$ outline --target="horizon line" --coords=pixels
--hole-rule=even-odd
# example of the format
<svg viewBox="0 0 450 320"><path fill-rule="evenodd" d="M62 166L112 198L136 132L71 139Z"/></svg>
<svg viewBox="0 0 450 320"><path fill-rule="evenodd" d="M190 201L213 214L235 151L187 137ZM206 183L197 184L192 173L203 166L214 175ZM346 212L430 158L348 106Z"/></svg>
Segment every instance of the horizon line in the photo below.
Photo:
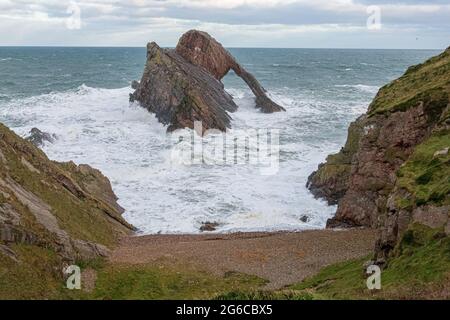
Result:
<svg viewBox="0 0 450 320"><path fill-rule="evenodd" d="M348 47L256 47L234 46L224 46L225 48L234 49L316 49L339 50L425 50L433 50L437 51L446 49L445 47L441 48L386 48L378 47L380 48ZM0 45L0 48L142 48L146 49L146 46L120 46L116 45L110 46L93 46L71 45ZM163 48L175 48L175 46L160 46Z"/></svg>

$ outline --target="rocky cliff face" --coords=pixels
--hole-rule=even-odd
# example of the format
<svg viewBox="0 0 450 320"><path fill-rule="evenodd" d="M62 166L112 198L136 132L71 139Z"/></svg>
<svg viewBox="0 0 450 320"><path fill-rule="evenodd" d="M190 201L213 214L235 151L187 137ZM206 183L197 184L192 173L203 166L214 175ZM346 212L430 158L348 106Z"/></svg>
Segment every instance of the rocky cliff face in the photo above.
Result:
<svg viewBox="0 0 450 320"><path fill-rule="evenodd" d="M356 121L351 124L348 130L348 138L345 145L338 154L329 155L326 160L326 163L320 165L317 171L313 172L308 179L307 186L316 198L323 198L327 200L330 205L336 205L345 194L348 189L352 167L353 158L359 146L359 142L363 134L363 123L366 116L362 116Z"/></svg>
<svg viewBox="0 0 450 320"><path fill-rule="evenodd" d="M0 123L0 256L5 255L15 260L15 247L19 245L33 246L51 250L59 256L61 261L70 262L80 259L88 259L107 255L109 249L121 236L131 233L133 229L122 217L123 210L117 203L109 181L98 171L86 165L77 166L73 163L59 163L50 161L42 151L29 142L22 139Z"/></svg>
<svg viewBox="0 0 450 320"><path fill-rule="evenodd" d="M420 65L412 67L400 78L382 88L370 106L367 114L359 118L349 129L349 136L346 147L338 154L329 157L310 178L308 186L316 195L325 197L331 202L339 203L336 216L328 222L328 227L365 226L380 229L380 238L377 243L376 258L382 263L394 249L399 240L414 223L441 229L449 234L448 218L450 210L450 174L448 149L450 145L450 48L443 53Z"/></svg>
<svg viewBox="0 0 450 320"><path fill-rule="evenodd" d="M256 96L256 106L266 113L285 110L267 98L265 91L255 78L237 63L228 51L207 33L194 30L183 35L175 50L162 49L154 42L147 45L147 61L141 81L132 85L137 90L130 96L130 100L139 102L145 108L154 113L161 123L170 125L167 130L171 131L181 128L194 128L194 121L201 121L204 130L213 129L224 131L230 127L231 119L228 113L236 111L237 107L231 97L224 89L223 85L220 81L230 70L234 70L237 74L245 80Z"/></svg>

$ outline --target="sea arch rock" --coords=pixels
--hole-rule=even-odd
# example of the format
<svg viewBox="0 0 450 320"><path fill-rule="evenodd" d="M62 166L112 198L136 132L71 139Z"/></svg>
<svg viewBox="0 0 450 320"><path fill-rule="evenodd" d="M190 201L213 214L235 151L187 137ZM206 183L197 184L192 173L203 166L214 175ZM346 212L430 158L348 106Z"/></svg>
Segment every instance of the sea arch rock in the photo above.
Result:
<svg viewBox="0 0 450 320"><path fill-rule="evenodd" d="M181 37L175 51L192 64L203 67L217 79L222 80L231 69L241 78L245 81L256 97L256 107L267 113L285 111L285 109L274 102L267 96L266 91L260 84L255 77L239 64L233 56L222 45L206 32L195 30L190 30Z"/></svg>
<svg viewBox="0 0 450 320"><path fill-rule="evenodd" d="M130 101L135 101L155 115L161 123L169 125L168 131L184 128L193 128L196 121L202 122L204 132L210 129L216 129L224 131L231 127L231 119L229 112L237 111L237 106L230 95L225 90L221 80L230 70L234 70L249 86L256 95L256 106L266 113L284 111L284 108L271 101L267 96L264 89L253 76L237 63L230 53L223 48L221 44L205 32L192 30L182 36L176 49L163 49L153 42L147 44L147 60L141 82L134 82L135 92L130 95Z"/></svg>

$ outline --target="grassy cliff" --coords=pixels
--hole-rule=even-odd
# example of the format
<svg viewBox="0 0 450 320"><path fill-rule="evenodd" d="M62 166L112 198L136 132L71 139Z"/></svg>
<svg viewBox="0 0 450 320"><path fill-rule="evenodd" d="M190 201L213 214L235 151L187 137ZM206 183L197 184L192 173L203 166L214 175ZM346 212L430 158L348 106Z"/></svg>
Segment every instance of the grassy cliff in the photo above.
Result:
<svg viewBox="0 0 450 320"><path fill-rule="evenodd" d="M23 140L0 123L0 160L2 164L0 171L0 199L2 206L7 206L18 213L27 225L29 231L34 231L40 237L39 225L46 227L44 221L40 222L36 215L29 212L31 208L24 208L24 206L33 207L47 207L51 213L55 217L60 228L66 231L70 237L109 246L116 242L118 235L127 233L131 226L121 217L121 213L112 204L105 201L85 188L80 183L80 179L74 173L75 169L69 170L69 165L50 161L42 151L27 141ZM37 212L42 208L36 208ZM35 222L36 226L31 225Z"/></svg>
<svg viewBox="0 0 450 320"><path fill-rule="evenodd" d="M348 188L339 201L339 208L333 224L338 226L348 221L370 222L367 226L380 228L380 237L376 245L375 257L335 265L325 269L318 275L293 288L302 292L308 292L319 298L449 298L450 260L450 48L443 53L407 70L404 75L381 88L366 114L355 122L365 129L357 144L353 143L355 136L350 129L347 144L356 145L351 154L351 168L346 169L350 174ZM338 154L330 156L311 179L322 188L335 188L335 183L320 185L321 181L332 181L343 176L339 171L333 169L347 166L349 152L347 146ZM363 263L374 258L383 268L383 289L379 292L370 292L366 289L363 272Z"/></svg>
<svg viewBox="0 0 450 320"><path fill-rule="evenodd" d="M0 123L0 297L38 298L58 296L63 279L62 266L81 260L87 260L106 255L121 237L130 233L133 229L121 216L122 212L115 201L109 182L97 171L87 166L79 167L71 163L63 164L50 161L42 151L29 142L19 137Z"/></svg>
<svg viewBox="0 0 450 320"><path fill-rule="evenodd" d="M406 109L416 105L421 102L434 101L433 105L437 107L441 104L447 105L449 100L450 84L450 48L449 48L441 54L421 64L410 67L403 76L381 88L371 105L369 107L369 115L388 113L399 111L403 111Z"/></svg>
<svg viewBox="0 0 450 320"><path fill-rule="evenodd" d="M428 204L432 204L438 206L446 206L450 205L450 152L448 152L450 145L450 130L446 129L437 131L428 139L417 147L411 156L398 172L398 186L408 191L411 196L407 198L398 198L399 206L403 208L410 208L417 206Z"/></svg>

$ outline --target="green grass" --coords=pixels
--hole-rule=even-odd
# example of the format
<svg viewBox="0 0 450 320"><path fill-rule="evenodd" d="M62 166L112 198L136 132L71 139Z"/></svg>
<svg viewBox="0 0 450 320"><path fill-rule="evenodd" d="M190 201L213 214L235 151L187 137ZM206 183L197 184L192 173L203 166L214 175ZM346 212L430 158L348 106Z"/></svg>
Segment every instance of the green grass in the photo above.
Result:
<svg viewBox="0 0 450 320"><path fill-rule="evenodd" d="M363 296L366 289L363 274L363 263L369 259L368 258L344 262L324 268L320 273L315 276L310 278L299 284L293 286L290 288L301 292L306 291L313 295L315 299L353 299L359 296Z"/></svg>
<svg viewBox="0 0 450 320"><path fill-rule="evenodd" d="M438 56L432 58L422 64L410 67L403 76L380 89L375 99L369 107L369 114L374 115L388 112L401 111L417 105L419 101L443 101L441 107L445 108L449 100L450 86L450 48Z"/></svg>
<svg viewBox="0 0 450 320"><path fill-rule="evenodd" d="M102 259L97 259L90 261L76 261L81 270L94 269L98 275L93 292L87 292L83 290L70 290L65 287L65 281L63 277L62 262L56 253L50 249L44 249L36 246L16 245L11 248L17 253L18 263L0 252L0 299L54 299L125 300L133 300L154 299L159 300L182 299L211 299L231 291L256 291L266 284L266 281L255 276L232 272L227 273L223 276L218 276L186 266L167 265L167 263L160 262L149 265L113 265Z"/></svg>
<svg viewBox="0 0 450 320"><path fill-rule="evenodd" d="M58 179L63 176L65 180L70 180L70 173L61 166L49 160L44 153L29 142L22 139L0 123L0 150L7 160L7 165L0 164L0 178L9 177L26 190L34 194L46 204L51 207L51 211L57 219L59 226L74 238L98 243L108 246L114 245L118 239L117 224L111 223L110 219L105 212L111 212L110 208L98 201L84 196L77 196L68 191ZM24 227L30 228L40 236L44 236L43 231L33 227L34 216L16 200L11 193L12 199L8 200L2 197L2 202L10 203L29 225ZM24 159L40 172L32 172L20 159Z"/></svg>
<svg viewBox="0 0 450 320"><path fill-rule="evenodd" d="M59 299L64 297L62 271L59 266L61 262L56 254L51 250L34 246L20 245L15 245L11 248L16 252L19 263L0 253L0 300L9 299Z"/></svg>
<svg viewBox="0 0 450 320"><path fill-rule="evenodd" d="M149 265L113 265L102 259L76 262L83 270L94 269L97 273L96 288L91 292L66 289L58 256L52 250L22 245L13 246L20 263L0 254L0 299L95 299L106 300L129 299L207 299L230 300L300 300L323 299L413 299L441 297L441 291L449 293L450 287L450 239L440 230L436 230L414 223L404 235L398 246L394 249L394 255L388 262L388 267L382 273L382 289L378 291L371 291L366 288L366 281L363 266L370 257L343 262L324 268L316 275L300 283L281 290L273 291L262 290L267 281L254 276L230 272L221 277L183 265L170 265L162 261L156 262Z"/></svg>
<svg viewBox="0 0 450 320"><path fill-rule="evenodd" d="M448 281L450 274L450 238L443 235L441 231L418 225L413 225L406 233L396 250L396 255L390 260L387 268L381 272L382 289L373 291L367 289L363 266L368 258L344 262L324 268L320 273L298 284L290 288L297 291L301 294L305 292L310 294L316 299L418 299L431 297L447 283L446 289L450 289Z"/></svg>
<svg viewBox="0 0 450 320"><path fill-rule="evenodd" d="M402 166L398 172L398 177L397 186L406 190L413 196L409 199L402 198L397 201L401 208L406 208L418 205L429 204L446 205L450 204L450 154L439 156L434 156L435 152L450 147L450 131L448 130L436 133L424 142L415 148L414 152L406 163Z"/></svg>
<svg viewBox="0 0 450 320"><path fill-rule="evenodd" d="M142 266L138 266L116 265L118 266L107 266L99 271L96 289L89 297L95 299L199 299L210 299L225 292L236 290L245 290L256 289L265 284L264 280L257 277L238 273L228 273L221 277L212 275L208 273L187 268L161 265Z"/></svg>

